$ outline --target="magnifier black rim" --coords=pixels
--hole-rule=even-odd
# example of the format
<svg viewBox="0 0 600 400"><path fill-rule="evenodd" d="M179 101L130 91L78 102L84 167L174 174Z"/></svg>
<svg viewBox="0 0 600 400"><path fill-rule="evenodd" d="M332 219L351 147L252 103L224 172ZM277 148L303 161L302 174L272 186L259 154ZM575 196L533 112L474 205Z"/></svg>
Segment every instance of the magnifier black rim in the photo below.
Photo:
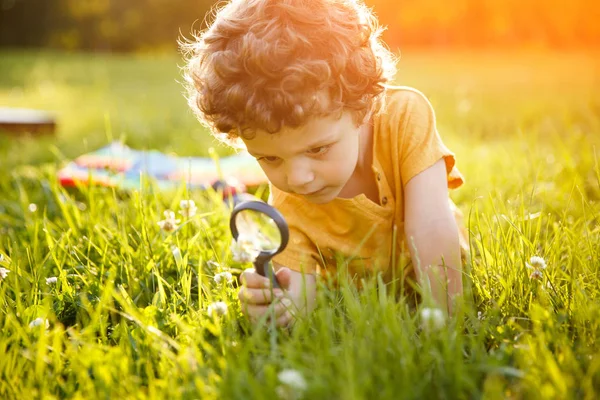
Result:
<svg viewBox="0 0 600 400"><path fill-rule="evenodd" d="M230 229L235 240L237 240L239 234L235 222L235 218L238 213L244 210L252 210L260 212L272 218L279 230L281 235L281 242L279 247L274 251L261 251L259 257L267 255L271 255L272 256L279 253L287 246L289 239L289 229L284 217L277 209L264 202L251 200L253 201L248 201L242 202L235 206L230 217Z"/></svg>

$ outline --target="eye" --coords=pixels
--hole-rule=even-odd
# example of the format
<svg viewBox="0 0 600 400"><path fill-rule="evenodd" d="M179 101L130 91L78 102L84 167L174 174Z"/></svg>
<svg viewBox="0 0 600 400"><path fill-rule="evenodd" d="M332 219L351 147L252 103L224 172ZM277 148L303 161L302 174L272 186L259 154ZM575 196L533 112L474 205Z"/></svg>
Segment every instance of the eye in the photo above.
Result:
<svg viewBox="0 0 600 400"><path fill-rule="evenodd" d="M265 157L260 157L257 159L260 163L260 161L270 163L274 163L278 161L279 159L279 157L275 156L263 156Z"/></svg>
<svg viewBox="0 0 600 400"><path fill-rule="evenodd" d="M330 145L326 145L324 146L320 146L309 150L306 152L312 155L321 155L326 153L328 149L332 146Z"/></svg>

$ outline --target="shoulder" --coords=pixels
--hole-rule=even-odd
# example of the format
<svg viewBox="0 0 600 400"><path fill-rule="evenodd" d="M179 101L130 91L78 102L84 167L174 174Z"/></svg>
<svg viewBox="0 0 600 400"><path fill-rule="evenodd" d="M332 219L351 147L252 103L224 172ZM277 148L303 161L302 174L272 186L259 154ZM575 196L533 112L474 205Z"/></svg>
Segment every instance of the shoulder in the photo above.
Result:
<svg viewBox="0 0 600 400"><path fill-rule="evenodd" d="M433 107L427 97L420 91L414 88L406 86L386 86L386 92L385 99L382 105L380 116L389 120L398 120L417 119L424 118L429 119L434 117Z"/></svg>

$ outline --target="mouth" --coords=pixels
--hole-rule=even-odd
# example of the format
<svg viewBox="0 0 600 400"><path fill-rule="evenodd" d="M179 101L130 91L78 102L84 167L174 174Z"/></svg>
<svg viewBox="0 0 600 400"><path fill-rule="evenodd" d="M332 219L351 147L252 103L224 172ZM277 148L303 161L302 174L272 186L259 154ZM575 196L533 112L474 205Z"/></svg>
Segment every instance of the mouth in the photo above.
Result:
<svg viewBox="0 0 600 400"><path fill-rule="evenodd" d="M318 190L313 192L307 193L297 193L303 196L314 196L319 194L326 188L322 188Z"/></svg>

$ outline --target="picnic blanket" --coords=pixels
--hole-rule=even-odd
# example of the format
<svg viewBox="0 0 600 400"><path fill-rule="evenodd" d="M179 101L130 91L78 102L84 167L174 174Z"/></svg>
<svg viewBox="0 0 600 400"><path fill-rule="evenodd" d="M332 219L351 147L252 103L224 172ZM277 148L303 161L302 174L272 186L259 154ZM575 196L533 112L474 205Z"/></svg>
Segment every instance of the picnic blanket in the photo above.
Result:
<svg viewBox="0 0 600 400"><path fill-rule="evenodd" d="M226 181L229 185L251 187L266 183L267 179L256 160L246 152L219 158L218 163L220 169L211 157L181 157L165 154L155 150L143 151L133 149L120 142L114 142L106 146L90 153L79 156L59 171L58 176L61 185L68 187L78 184L94 184L103 186L130 189L140 188L143 179L153 179L160 188L174 188L184 184L191 188L204 189L219 181Z"/></svg>

